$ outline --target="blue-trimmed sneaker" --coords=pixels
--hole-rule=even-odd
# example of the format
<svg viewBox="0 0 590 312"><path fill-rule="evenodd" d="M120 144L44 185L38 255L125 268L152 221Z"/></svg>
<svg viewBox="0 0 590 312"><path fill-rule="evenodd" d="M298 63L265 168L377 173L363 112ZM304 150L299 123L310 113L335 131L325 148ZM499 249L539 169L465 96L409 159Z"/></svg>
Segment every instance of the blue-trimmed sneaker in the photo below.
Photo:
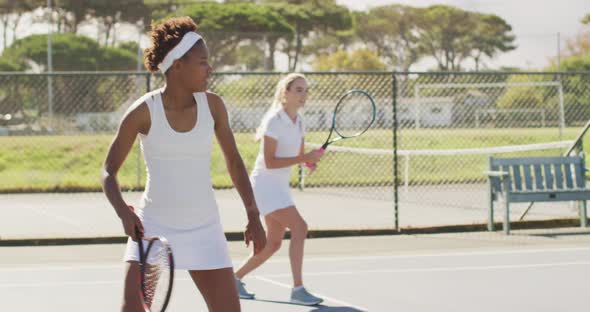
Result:
<svg viewBox="0 0 590 312"><path fill-rule="evenodd" d="M317 305L324 301L323 300L323 299L317 297L309 293L304 287L301 287L297 289L293 289L291 293L291 302L297 304L312 306L313 305Z"/></svg>
<svg viewBox="0 0 590 312"><path fill-rule="evenodd" d="M255 295L253 293L249 293L246 289L245 287L245 283L241 282L241 280L236 278L235 280L236 286L239 296L240 299L254 299Z"/></svg>

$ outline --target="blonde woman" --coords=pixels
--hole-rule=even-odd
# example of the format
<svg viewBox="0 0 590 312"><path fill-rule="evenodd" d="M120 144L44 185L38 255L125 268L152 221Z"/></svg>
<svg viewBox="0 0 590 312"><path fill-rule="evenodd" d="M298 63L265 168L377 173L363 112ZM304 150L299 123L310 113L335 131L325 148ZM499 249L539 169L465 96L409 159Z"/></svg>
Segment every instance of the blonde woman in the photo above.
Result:
<svg viewBox="0 0 590 312"><path fill-rule="evenodd" d="M321 157L321 153L317 151L304 153L304 135L305 129L302 117L297 113L305 104L308 97L309 87L304 74L292 73L283 78L277 85L273 104L263 118L255 136L261 141L259 153L253 170L250 176L256 202L265 221L267 229L267 242L265 247L259 254L251 254L236 272L236 285L240 298L247 299L254 299L254 294L248 292L245 287L242 278L268 260L280 247L285 232L288 228L291 234L289 250L289 254L293 279L293 288L291 294L291 302L306 305L320 304L323 300L309 293L303 285L302 276L302 267L304 251L304 242L306 238L308 228L306 222L299 213L292 198L289 185L291 166L306 162L313 164L317 163Z"/></svg>

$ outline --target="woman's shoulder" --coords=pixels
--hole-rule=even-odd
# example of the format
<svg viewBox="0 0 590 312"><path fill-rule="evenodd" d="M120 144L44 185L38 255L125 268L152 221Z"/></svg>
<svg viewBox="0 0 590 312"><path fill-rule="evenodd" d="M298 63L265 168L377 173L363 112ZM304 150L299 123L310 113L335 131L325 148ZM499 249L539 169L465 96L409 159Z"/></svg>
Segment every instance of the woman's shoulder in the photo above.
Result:
<svg viewBox="0 0 590 312"><path fill-rule="evenodd" d="M267 123L266 121L267 126L273 128L280 127L283 123L282 117L281 116L279 112L275 110L270 112L267 118Z"/></svg>
<svg viewBox="0 0 590 312"><path fill-rule="evenodd" d="M128 108L123 117L123 120L128 120L129 122L138 123L142 125L150 122L150 111L148 103L150 101L152 101L154 96L160 90L155 90L145 94L133 102Z"/></svg>
<svg viewBox="0 0 590 312"><path fill-rule="evenodd" d="M204 92L211 114L215 117L214 118L220 114L218 113L223 113L225 110L225 105L223 99L218 94L208 91Z"/></svg>
<svg viewBox="0 0 590 312"><path fill-rule="evenodd" d="M215 93L210 91L207 91L203 93L205 93L207 100L210 104L219 105L224 105L223 99L219 95Z"/></svg>
<svg viewBox="0 0 590 312"><path fill-rule="evenodd" d="M137 114L143 112L148 112L149 114L148 101L154 100L153 99L154 95L160 90L155 90L145 94L136 100L129 106L127 110L126 115L131 114Z"/></svg>
<svg viewBox="0 0 590 312"><path fill-rule="evenodd" d="M149 92L143 95L134 101L128 108L127 112L134 111L140 109L148 109L148 101L153 101L156 94L160 93L160 89L158 89Z"/></svg>

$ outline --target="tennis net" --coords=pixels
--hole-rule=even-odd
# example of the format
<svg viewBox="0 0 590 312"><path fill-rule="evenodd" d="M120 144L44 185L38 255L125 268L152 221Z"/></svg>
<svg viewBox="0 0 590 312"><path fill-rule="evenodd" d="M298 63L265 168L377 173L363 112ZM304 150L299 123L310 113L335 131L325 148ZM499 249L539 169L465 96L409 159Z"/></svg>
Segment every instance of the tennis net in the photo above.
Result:
<svg viewBox="0 0 590 312"><path fill-rule="evenodd" d="M364 198L374 200L393 201L397 191L400 226L405 227L484 223L487 217L488 204L487 178L483 173L488 167L489 157L520 157L557 156L563 154L574 141L562 141L476 148L397 150L398 168L394 172L394 151L389 149L337 146L331 146L320 163L319 169L312 176L304 176L302 183L306 192L317 192L321 196L344 196ZM577 209L570 203L537 203L526 216L527 220L539 219L577 218ZM516 204L511 208L514 220L518 220L529 204ZM393 182L396 174L399 187L395 188ZM307 144L312 147L319 147L321 144ZM332 181L332 184L323 184L322 181Z"/></svg>

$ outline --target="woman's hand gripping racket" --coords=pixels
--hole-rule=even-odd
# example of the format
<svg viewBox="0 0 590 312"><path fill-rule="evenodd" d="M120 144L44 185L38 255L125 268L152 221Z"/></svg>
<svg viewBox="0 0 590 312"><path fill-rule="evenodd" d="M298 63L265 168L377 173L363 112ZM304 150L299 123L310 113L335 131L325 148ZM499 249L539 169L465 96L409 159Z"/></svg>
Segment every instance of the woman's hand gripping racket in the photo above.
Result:
<svg viewBox="0 0 590 312"><path fill-rule="evenodd" d="M136 234L138 246L140 262L140 296L144 311L149 312L161 312L165 311L170 299L173 285L174 271L174 263L172 251L166 239L162 237L142 237L142 233L136 227ZM144 242L148 244L144 250Z"/></svg>
<svg viewBox="0 0 590 312"><path fill-rule="evenodd" d="M357 137L366 132L371 126L375 120L376 116L376 106L374 101L370 94L362 90L350 90L343 95L339 100L334 110L332 119L332 123L328 137L325 142L318 151L322 153L326 150L329 145L339 140ZM305 164L310 170L310 175L317 168L317 164L305 162ZM333 132L337 135L332 139Z"/></svg>

